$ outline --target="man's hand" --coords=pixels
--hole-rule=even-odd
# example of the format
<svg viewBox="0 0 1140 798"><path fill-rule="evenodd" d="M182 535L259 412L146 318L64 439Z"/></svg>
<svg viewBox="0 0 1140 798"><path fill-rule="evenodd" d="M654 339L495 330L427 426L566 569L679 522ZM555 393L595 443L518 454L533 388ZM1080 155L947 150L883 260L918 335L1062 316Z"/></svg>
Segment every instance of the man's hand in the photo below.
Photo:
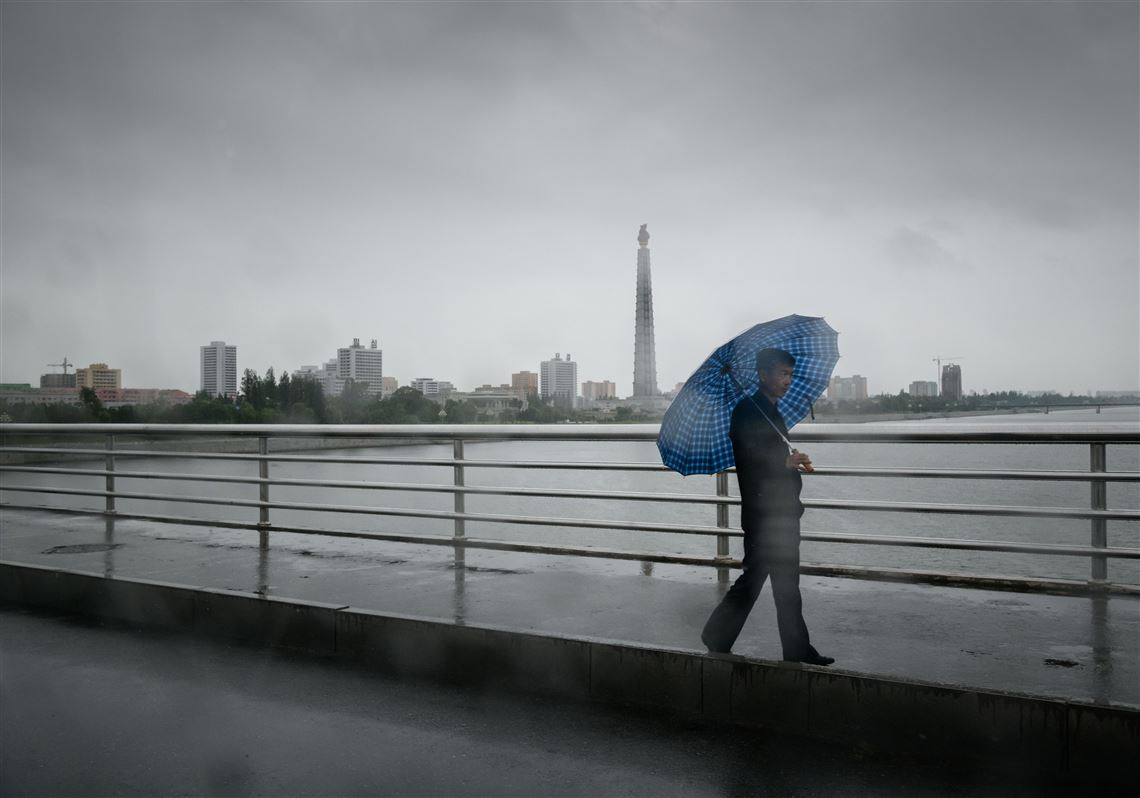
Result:
<svg viewBox="0 0 1140 798"><path fill-rule="evenodd" d="M813 471L812 464L809 456L795 449L794 448L786 460L786 468L797 470L802 470L809 473Z"/></svg>

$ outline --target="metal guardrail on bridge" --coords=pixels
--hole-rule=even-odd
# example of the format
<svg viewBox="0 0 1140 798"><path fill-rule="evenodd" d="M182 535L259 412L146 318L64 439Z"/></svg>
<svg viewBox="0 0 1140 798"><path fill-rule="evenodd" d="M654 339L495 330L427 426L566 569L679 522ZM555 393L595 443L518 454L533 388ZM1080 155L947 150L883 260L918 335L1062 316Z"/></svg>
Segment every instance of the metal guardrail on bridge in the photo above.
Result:
<svg viewBox="0 0 1140 798"><path fill-rule="evenodd" d="M271 531L454 546L457 559L469 548L593 557L718 567L723 579L738 562L729 556L729 539L742 533L729 527L729 508L740 501L729 495L728 471L714 476L717 495L465 485L467 468L596 470L666 472L659 463L480 460L465 458L464 441L499 440L656 441L657 425L145 425L133 424L0 424L1 452L29 455L100 457L103 470L55 465L4 464L0 472L105 477L104 490L0 482L0 491L102 497L107 517L258 530L262 547L268 547ZM1091 562L1089 581L1034 579L805 563L805 573L1064 592L1140 592L1135 586L1106 581L1109 558L1140 560L1140 547L1108 547L1107 521L1140 521L1140 510L1106 507L1107 483L1140 483L1140 472L1106 470L1107 444L1140 445L1140 429L1124 424L1079 423L1027 424L996 430L991 425L932 428L912 423L804 425L794 430L796 442L983 444L1063 444L1088 446L1089 471L817 467L812 476L1089 482L1089 507L1048 507L824 499L804 501L805 507L841 510L1089 520L1090 534L1088 546L942 538L804 531L803 541L1085 557ZM716 526L467 512L465 499L469 494L710 505L716 508ZM608 530L626 530L716 537L716 553L713 557L478 538L467 535L467 521ZM269 452L270 438L345 438L452 443L451 458L352 457ZM270 462L451 467L451 484L352 481L269 477ZM452 494L452 511L271 500L273 487L339 488ZM270 512L276 510L451 520L454 532L449 536L272 524ZM116 478L243 484L258 487L247 499L124 491L116 489ZM259 510L257 523L121 511L120 501L141 500L251 508ZM257 476L119 470L121 461L137 458L256 462ZM202 452L117 448L126 438L144 441L157 438L256 438L257 453ZM41 436L102 437L104 449L9 443L15 436L32 442ZM0 507L92 514L93 510L0 501Z"/></svg>

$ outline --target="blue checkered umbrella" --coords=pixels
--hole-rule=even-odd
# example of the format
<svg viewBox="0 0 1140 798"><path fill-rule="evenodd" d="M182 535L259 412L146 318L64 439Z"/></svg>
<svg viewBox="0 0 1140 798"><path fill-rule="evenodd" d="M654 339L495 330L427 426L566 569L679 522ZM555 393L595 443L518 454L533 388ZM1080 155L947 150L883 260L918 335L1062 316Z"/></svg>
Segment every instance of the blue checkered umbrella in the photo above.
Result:
<svg viewBox="0 0 1140 798"><path fill-rule="evenodd" d="M773 347L787 351L797 359L792 381L787 393L779 400L778 408L789 429L805 417L813 404L828 387L832 372L839 358L836 332L822 318L791 315L757 325L716 349L685 383L663 418L658 439L658 447L664 465L684 475L717 473L733 466L734 460L729 431L732 412L738 403L758 390L759 382L756 366L756 355L762 348Z"/></svg>

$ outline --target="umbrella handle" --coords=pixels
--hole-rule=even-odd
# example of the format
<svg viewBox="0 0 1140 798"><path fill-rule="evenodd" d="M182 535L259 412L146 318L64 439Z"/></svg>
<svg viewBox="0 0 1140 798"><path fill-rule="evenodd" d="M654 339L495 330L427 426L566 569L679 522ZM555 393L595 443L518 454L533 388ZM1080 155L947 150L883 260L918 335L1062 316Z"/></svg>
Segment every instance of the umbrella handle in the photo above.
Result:
<svg viewBox="0 0 1140 798"><path fill-rule="evenodd" d="M810 462L801 464L804 473L814 473L814 468ZM798 453L798 450L792 447L789 442L789 454L792 455Z"/></svg>

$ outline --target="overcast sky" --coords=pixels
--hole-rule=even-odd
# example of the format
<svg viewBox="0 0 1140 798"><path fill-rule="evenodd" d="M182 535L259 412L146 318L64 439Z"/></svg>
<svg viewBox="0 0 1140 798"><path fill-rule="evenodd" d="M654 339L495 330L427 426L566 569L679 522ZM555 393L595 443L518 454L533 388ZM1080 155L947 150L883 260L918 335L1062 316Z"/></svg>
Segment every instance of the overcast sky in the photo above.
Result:
<svg viewBox="0 0 1140 798"><path fill-rule="evenodd" d="M713 348L754 323L790 313L824 316L841 333L839 375L863 374L873 394L936 378L935 355L959 357L966 391L1140 389L1140 199L1140 22L1137 2L627 4L4 2L0 22L0 293L0 381L37 383L48 363L104 361L123 370L124 386L199 388L199 346L219 338L238 347L239 369L292 369L326 360L355 337L380 340L386 372L405 384L418 375L450 380L461 389L502 382L558 352L575 357L581 380L614 380L621 396L632 390L637 231L649 223L660 388L684 380Z"/></svg>

